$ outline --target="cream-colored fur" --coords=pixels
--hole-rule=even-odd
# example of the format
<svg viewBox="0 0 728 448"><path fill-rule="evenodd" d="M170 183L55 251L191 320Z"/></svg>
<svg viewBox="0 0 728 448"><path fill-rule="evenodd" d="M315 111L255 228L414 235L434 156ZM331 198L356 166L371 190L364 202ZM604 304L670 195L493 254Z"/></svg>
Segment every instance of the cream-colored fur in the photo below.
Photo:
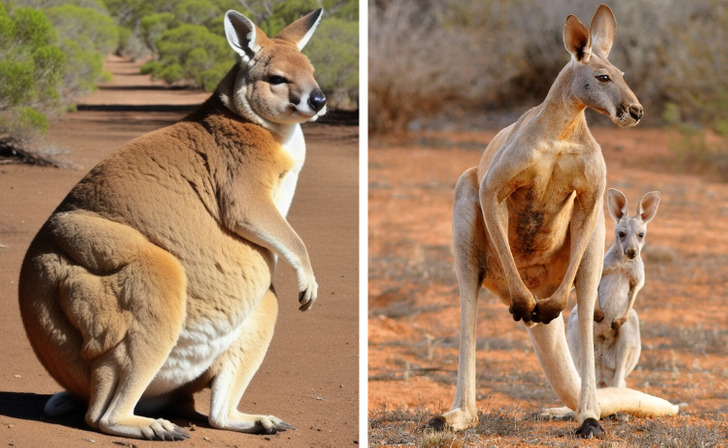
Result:
<svg viewBox="0 0 728 448"><path fill-rule="evenodd" d="M651 192L644 195L634 216L629 216L627 198L619 190L609 189L607 196L609 215L615 220L614 242L605 255L602 275L598 291L598 304L594 319L595 370L597 387L626 387L625 379L637 364L641 351L641 344L638 314L633 308L637 295L644 285L644 266L640 255L645 239L647 224L655 217L660 199L659 192ZM580 361L578 357L579 331L578 305L572 309L567 328L567 340L574 363L579 365Z"/></svg>
<svg viewBox="0 0 728 448"><path fill-rule="evenodd" d="M623 79L622 72L607 60L617 24L610 9L603 4L597 11L588 30L575 16L569 16L564 27L564 43L572 57L556 79L544 102L525 113L517 122L498 133L487 147L478 166L467 170L457 182L453 216L454 254L461 301L461 336L457 389L452 409L432 422L435 427L467 428L477 422L475 370L475 331L478 292L482 285L497 294L509 308L515 320L524 319L539 361L550 383L562 401L576 412L580 436L589 437L602 433L598 421L605 411L620 406L638 408L645 394L601 389L598 393L595 382L592 320L604 253L604 222L602 202L606 179L606 167L600 148L589 131L584 114L587 106L602 113L621 126L635 126L642 116L642 107ZM579 307L579 356L583 361L578 372L570 357L561 315L572 287L576 287Z"/></svg>
<svg viewBox="0 0 728 448"><path fill-rule="evenodd" d="M132 140L92 169L70 192L32 241L21 269L19 295L21 313L30 342L47 371L68 391L55 395L45 407L49 416L67 411L70 399L88 403L87 424L103 432L126 437L168 440L187 438L187 432L168 421L137 416L134 407L150 409L183 405L191 410L191 393L208 386L213 390L209 422L214 427L246 432L273 432L293 428L275 416L242 414L236 407L264 357L273 334L278 305L271 283L276 256L280 256L297 271L300 310L308 310L317 298L317 284L305 245L285 219L305 157L305 145L299 123L314 119L325 111L325 98L314 79L312 66L300 51L317 25L323 11L318 10L291 24L272 40L243 15L231 10L224 16L228 42L241 57L206 103L179 123Z"/></svg>

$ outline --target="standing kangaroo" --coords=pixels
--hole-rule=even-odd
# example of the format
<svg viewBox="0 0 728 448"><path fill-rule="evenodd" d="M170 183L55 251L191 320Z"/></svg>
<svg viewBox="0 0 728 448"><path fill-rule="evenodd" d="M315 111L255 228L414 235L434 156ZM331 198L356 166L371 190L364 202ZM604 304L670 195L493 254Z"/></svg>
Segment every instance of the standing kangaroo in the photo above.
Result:
<svg viewBox="0 0 728 448"><path fill-rule="evenodd" d="M661 399L626 389L596 389L592 321L604 254L604 218L602 208L606 177L606 166L600 148L587 127L584 110L589 107L608 116L619 126L635 126L642 117L642 107L624 80L621 71L607 60L617 27L613 12L604 4L596 11L589 30L573 14L567 18L563 31L564 44L572 57L556 79L543 103L529 110L512 125L500 131L486 148L478 166L466 170L456 184L453 217L454 260L461 301L461 333L457 389L451 410L429 422L432 427L464 429L477 423L475 367L477 300L481 285L496 293L503 301L516 321L523 319L546 377L561 400L576 413L579 436L592 437L601 433L600 416L623 409L652 414L677 413L677 407ZM570 358L562 314L572 287L576 288L579 311L579 373Z"/></svg>
<svg viewBox="0 0 728 448"><path fill-rule="evenodd" d="M290 263L297 273L300 309L308 310L317 298L317 284L304 243L285 219L306 154L300 124L324 114L326 99L313 78L314 68L300 51L309 40L322 15L320 9L290 24L271 40L247 18L233 10L226 13L224 23L228 42L240 58L211 97L181 122L134 139L97 165L75 186L32 240L21 269L19 287L20 310L29 340L45 369L67 390L53 396L44 407L48 415L62 414L76 401L87 402L86 424L104 433L133 438L177 440L189 437L186 431L164 419L153 419L135 415L135 409L156 410L172 406L193 411L192 393L205 387L211 387L210 426L251 433L270 433L293 428L276 416L244 414L237 410L242 395L263 360L273 334L278 304L271 282L277 255Z"/></svg>
<svg viewBox="0 0 728 448"><path fill-rule="evenodd" d="M596 382L598 387L626 387L625 379L637 364L641 351L639 321L637 313L633 308L637 295L644 285L644 265L639 254L644 244L647 224L653 219L658 209L660 198L659 192L650 192L642 197L635 215L629 216L627 199L620 190L610 189L608 193L608 210L615 223L613 244L605 255L602 276L598 291L598 302L594 318L595 356ZM575 363L581 363L578 356L579 338L578 305L572 309L568 324L567 335L569 348Z"/></svg>

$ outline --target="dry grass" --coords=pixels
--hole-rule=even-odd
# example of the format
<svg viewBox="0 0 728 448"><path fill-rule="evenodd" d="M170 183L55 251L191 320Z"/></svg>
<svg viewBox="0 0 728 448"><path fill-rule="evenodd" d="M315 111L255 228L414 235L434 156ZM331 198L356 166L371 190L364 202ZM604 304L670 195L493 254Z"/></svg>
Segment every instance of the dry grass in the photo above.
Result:
<svg viewBox="0 0 728 448"><path fill-rule="evenodd" d="M728 423L725 419L725 413L716 411L687 412L670 419L646 419L623 416L602 420L602 426L608 432L598 440L580 441L574 437L575 424L573 420L559 421L544 421L533 414L520 411L486 411L480 414L478 425L474 428L458 432L445 431L437 432L426 428L427 422L437 415L423 408L417 408L413 410L379 408L369 420L369 446L415 446L424 448L435 447L459 447L476 446L480 447L523 446L573 447L580 446L611 447L640 447L701 448L724 447L728 437Z"/></svg>

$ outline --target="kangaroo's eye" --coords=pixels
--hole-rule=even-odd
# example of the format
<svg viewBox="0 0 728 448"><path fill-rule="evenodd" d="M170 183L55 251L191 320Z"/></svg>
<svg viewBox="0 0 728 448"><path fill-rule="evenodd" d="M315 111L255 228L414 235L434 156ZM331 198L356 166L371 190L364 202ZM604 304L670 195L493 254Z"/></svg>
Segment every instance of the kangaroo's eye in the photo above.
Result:
<svg viewBox="0 0 728 448"><path fill-rule="evenodd" d="M645 233L642 232L638 234L639 239L640 238L644 238L645 234Z"/></svg>
<svg viewBox="0 0 728 448"><path fill-rule="evenodd" d="M595 77L597 78L596 79L601 82L608 82L612 79L607 75L599 75Z"/></svg>
<svg viewBox="0 0 728 448"><path fill-rule="evenodd" d="M624 238L626 236L625 232L621 231L619 233L618 231L618 235L620 238Z"/></svg>
<svg viewBox="0 0 728 448"><path fill-rule="evenodd" d="M288 82L288 81L285 77L277 75L271 75L268 80L270 84L275 85L283 84Z"/></svg>

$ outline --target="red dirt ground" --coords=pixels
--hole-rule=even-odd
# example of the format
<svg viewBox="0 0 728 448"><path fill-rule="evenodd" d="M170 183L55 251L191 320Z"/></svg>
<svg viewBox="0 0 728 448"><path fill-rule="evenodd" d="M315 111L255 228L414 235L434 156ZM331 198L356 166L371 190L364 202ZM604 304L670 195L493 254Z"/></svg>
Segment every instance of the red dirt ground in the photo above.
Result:
<svg viewBox="0 0 728 448"><path fill-rule="evenodd" d="M239 405L245 412L275 414L299 429L270 436L256 436L212 429L206 422L173 421L191 431L191 440L171 444L176 447L239 446L281 447L286 446L317 447L357 446L358 440L358 127L320 124L304 124L309 154L288 219L307 244L319 285L319 299L310 312L298 312L295 273L282 262L275 281L280 303L280 314L273 342L262 366ZM81 111L65 115L45 136L50 144L70 151L60 157L79 168L47 168L17 165L0 165L0 339L4 343L0 363L0 445L18 447L157 446L161 444L109 436L87 429L81 414L58 419L45 418L41 409L50 395L60 390L34 356L22 328L17 303L17 281L22 258L33 236L71 187L106 154L136 136L179 120L185 113L184 112ZM138 75L139 65L111 57L106 68L115 75L112 84L81 100L83 104L148 105L200 104L208 94L158 88L145 77ZM209 390L197 395L197 410L205 414L209 407Z"/></svg>
<svg viewBox="0 0 728 448"><path fill-rule="evenodd" d="M464 170L477 164L483 149L496 132L461 132L431 131L412 134L407 141L390 140L369 142L369 390L370 445L398 445L385 428L371 426L395 417L396 412L433 414L450 408L455 390L459 328L459 304L456 280L452 269L451 230L452 199L455 183ZM618 188L628 196L631 214L644 192L661 190L661 203L656 218L650 223L643 256L646 267L646 284L635 304L641 320L643 351L637 368L627 379L628 386L688 405L682 417L661 421L677 430L680 426L701 425L715 431L716 422L723 422L720 430L728 439L728 304L728 184L714 180L714 174L684 172L675 166L681 151L672 151L681 136L675 131L649 128L622 129L604 126L592 130L602 147L608 167L608 187ZM491 294L480 293L478 327L478 408L487 413L514 412L521 417L540 408L561 405L545 380L523 327L513 322L505 305ZM536 431L513 436L481 434L478 444L500 446L520 445L553 446L560 431L575 429L575 422L539 422ZM613 222L607 213L607 246L613 242ZM621 446L629 440L609 434L605 440ZM403 422L400 430L417 433L420 428ZM580 443L567 435L564 447ZM619 423L606 422L608 430ZM633 419L638 424L649 419ZM595 446L601 442L583 442Z"/></svg>

